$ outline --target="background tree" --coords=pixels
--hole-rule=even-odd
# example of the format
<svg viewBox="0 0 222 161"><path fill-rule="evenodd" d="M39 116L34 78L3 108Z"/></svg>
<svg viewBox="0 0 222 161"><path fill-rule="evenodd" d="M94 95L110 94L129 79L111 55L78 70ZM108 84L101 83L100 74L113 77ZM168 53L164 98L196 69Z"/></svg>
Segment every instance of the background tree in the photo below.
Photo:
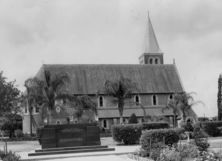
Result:
<svg viewBox="0 0 222 161"><path fill-rule="evenodd" d="M129 79L121 76L119 80L113 81L109 81L108 79L105 83L105 93L108 95L113 97L114 98L113 102L116 103L117 103L118 108L120 117L120 123L123 123L123 113L125 102L125 100L132 97L132 93L138 88L136 88L136 84Z"/></svg>
<svg viewBox="0 0 222 161"><path fill-rule="evenodd" d="M137 117L136 116L134 112L133 115L132 113L129 119L129 123L131 124L135 124L138 123Z"/></svg>
<svg viewBox="0 0 222 161"><path fill-rule="evenodd" d="M98 113L97 109L97 105L88 95L76 96L71 95L67 94L63 94L57 97L59 99L68 100L71 105L75 110L74 116L78 119L78 123L80 120L80 119L84 113L86 111L90 111L94 113L96 118Z"/></svg>
<svg viewBox="0 0 222 161"><path fill-rule="evenodd" d="M176 100L177 99L173 99L171 100L170 100L165 108L163 108L163 112L166 110L170 110L171 109L173 113L173 127L176 127L177 125L177 117L180 113L180 109L179 104L180 101ZM176 98L178 98L177 96Z"/></svg>
<svg viewBox="0 0 222 161"><path fill-rule="evenodd" d="M15 81L7 81L7 78L3 76L3 72L0 72L0 115L3 116L6 114L11 113L11 112L16 110L17 105L20 95L20 91L16 88L15 83Z"/></svg>

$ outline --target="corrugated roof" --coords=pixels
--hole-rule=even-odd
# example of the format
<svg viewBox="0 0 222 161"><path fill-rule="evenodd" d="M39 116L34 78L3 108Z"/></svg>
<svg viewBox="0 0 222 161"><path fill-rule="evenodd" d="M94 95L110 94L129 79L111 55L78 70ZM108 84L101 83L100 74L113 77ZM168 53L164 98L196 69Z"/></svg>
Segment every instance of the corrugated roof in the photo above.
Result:
<svg viewBox="0 0 222 161"><path fill-rule="evenodd" d="M56 73L67 73L71 81L65 85L64 90L70 93L75 94L94 94L98 93L102 94L104 90L104 84L106 80L119 80L120 76L130 79L137 84L137 91L134 93L167 93L182 92L183 90L177 70L175 65L139 65L135 64L125 65L124 64L118 65L112 64L114 65L95 65L97 64L89 65L61 65L55 64L51 65L43 65L39 72L38 71L37 78L44 79L43 75L43 71L46 70L50 71L52 75Z"/></svg>

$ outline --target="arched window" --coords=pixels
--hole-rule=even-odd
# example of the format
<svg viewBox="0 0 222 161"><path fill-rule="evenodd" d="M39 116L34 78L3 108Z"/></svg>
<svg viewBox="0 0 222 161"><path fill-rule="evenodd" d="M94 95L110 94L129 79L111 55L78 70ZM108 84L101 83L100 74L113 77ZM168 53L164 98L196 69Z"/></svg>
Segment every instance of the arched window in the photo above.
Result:
<svg viewBox="0 0 222 161"><path fill-rule="evenodd" d="M153 64L153 59L151 57L149 60L150 65L151 64Z"/></svg>
<svg viewBox="0 0 222 161"><path fill-rule="evenodd" d="M157 105L157 96L155 95L152 96L152 101L153 105Z"/></svg>
<svg viewBox="0 0 222 161"><path fill-rule="evenodd" d="M135 101L136 105L139 105L140 101L140 99L138 95L135 96Z"/></svg>
<svg viewBox="0 0 222 161"><path fill-rule="evenodd" d="M99 100L98 101L99 107L103 107L104 103L103 98L102 96L99 96Z"/></svg>
<svg viewBox="0 0 222 161"><path fill-rule="evenodd" d="M155 58L155 64L159 64L159 59L157 58Z"/></svg>
<svg viewBox="0 0 222 161"><path fill-rule="evenodd" d="M173 95L171 93L169 96L169 100L172 100L173 99Z"/></svg>

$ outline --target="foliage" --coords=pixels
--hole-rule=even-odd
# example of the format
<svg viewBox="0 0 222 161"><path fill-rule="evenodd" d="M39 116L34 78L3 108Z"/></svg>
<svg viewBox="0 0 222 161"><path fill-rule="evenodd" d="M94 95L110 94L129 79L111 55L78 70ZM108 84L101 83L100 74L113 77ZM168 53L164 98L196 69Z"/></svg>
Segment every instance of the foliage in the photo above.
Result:
<svg viewBox="0 0 222 161"><path fill-rule="evenodd" d="M204 153L203 151L199 157L194 159L194 161L217 161L221 160L222 157L220 157L222 156L218 154L213 152L208 152L204 151Z"/></svg>
<svg viewBox="0 0 222 161"><path fill-rule="evenodd" d="M13 152L11 151L10 151L6 154L2 151L0 151L0 156L3 161L20 161L20 156L19 156Z"/></svg>
<svg viewBox="0 0 222 161"><path fill-rule="evenodd" d="M83 115L84 111L91 111L97 115L97 105L89 96L85 95L81 96L76 96L75 98L75 96L72 98L72 102L75 103L76 106L75 107L76 110L75 115L78 119L79 120L82 115Z"/></svg>
<svg viewBox="0 0 222 161"><path fill-rule="evenodd" d="M197 158L199 156L199 152L197 148L194 144L179 144L178 146L170 147L165 148L160 155L159 161L186 161L190 159Z"/></svg>
<svg viewBox="0 0 222 161"><path fill-rule="evenodd" d="M164 149L166 147L164 143L160 142L158 142L153 144L152 143L150 154L149 153L150 158L155 159L153 160L157 160L159 158L162 151L162 149Z"/></svg>
<svg viewBox="0 0 222 161"><path fill-rule="evenodd" d="M174 144L178 143L179 139L179 135L175 129L157 129L153 130L149 130L143 131L142 135L140 139L141 148L149 153L151 151L150 147L151 149L152 144L160 142L162 142L167 145L172 146Z"/></svg>
<svg viewBox="0 0 222 161"><path fill-rule="evenodd" d="M181 125L182 128L184 128L184 130L189 132L193 132L194 128L192 124L193 123L189 121L187 122L183 122Z"/></svg>
<svg viewBox="0 0 222 161"><path fill-rule="evenodd" d="M169 127L168 123L145 123L141 124L135 124L117 125L113 125L112 128L112 135L114 140L120 143L129 144L134 144L139 143L139 140L141 136L142 132L142 130L157 129L163 128L167 128Z"/></svg>
<svg viewBox="0 0 222 161"><path fill-rule="evenodd" d="M44 74L44 81L40 80L37 77L28 79L25 81L25 85L27 93L25 101L26 100L27 100L29 109L30 116L30 120L34 120L32 116L32 114L34 106L40 106L42 107L41 111L43 119L45 117L44 114L47 114L48 123L49 123L50 111L54 109L55 101L59 95L63 94L61 90L61 87L68 81L69 81L68 75L65 73L61 73L52 75L49 71L45 70L43 74ZM30 128L32 127L30 124Z"/></svg>
<svg viewBox="0 0 222 161"><path fill-rule="evenodd" d="M208 122L201 122L200 125L203 129L208 135L213 137L220 136L222 135L222 134L219 128L220 127L222 126L222 121L210 121Z"/></svg>
<svg viewBox="0 0 222 161"><path fill-rule="evenodd" d="M139 137L140 139L142 129L142 125L140 124L141 125L135 124L130 124L126 125L116 125L112 126L112 135L114 140L120 143L129 144L134 144L139 142Z"/></svg>
<svg viewBox="0 0 222 161"><path fill-rule="evenodd" d="M6 113L11 113L13 111L15 113L17 113L18 108L18 104L20 91L16 88L15 83L15 81L10 81L8 82L6 77L3 76L3 72L0 72L0 105L0 114L3 115Z"/></svg>
<svg viewBox="0 0 222 161"><path fill-rule="evenodd" d="M22 117L16 114L8 114L6 115L7 117L7 121L2 125L1 130L7 131L9 132L9 136L10 138L14 137L14 131L17 129L22 129Z"/></svg>
<svg viewBox="0 0 222 161"><path fill-rule="evenodd" d="M15 135L16 138L20 138L23 137L23 133L21 129L18 129L14 131Z"/></svg>
<svg viewBox="0 0 222 161"><path fill-rule="evenodd" d="M129 124L131 124L136 123L134 124L138 123L137 117L136 116L134 112L133 115L132 113L129 119Z"/></svg>
<svg viewBox="0 0 222 161"><path fill-rule="evenodd" d="M197 146L199 150L199 151L203 152L201 151L207 151L208 147L210 146L207 139L207 134L199 127L195 127L193 134L194 136L194 141Z"/></svg>
<svg viewBox="0 0 222 161"><path fill-rule="evenodd" d="M156 129L160 129L169 128L169 124L166 122L152 122L150 123L142 123L142 129L145 130Z"/></svg>
<svg viewBox="0 0 222 161"><path fill-rule="evenodd" d="M117 103L118 108L120 117L120 123L123 123L123 121L122 119L125 102L126 99L132 97L132 93L135 92L136 88L136 84L129 79L122 76L121 76L119 80L113 81L106 80L104 87L105 87L105 93L114 98L113 102Z"/></svg>

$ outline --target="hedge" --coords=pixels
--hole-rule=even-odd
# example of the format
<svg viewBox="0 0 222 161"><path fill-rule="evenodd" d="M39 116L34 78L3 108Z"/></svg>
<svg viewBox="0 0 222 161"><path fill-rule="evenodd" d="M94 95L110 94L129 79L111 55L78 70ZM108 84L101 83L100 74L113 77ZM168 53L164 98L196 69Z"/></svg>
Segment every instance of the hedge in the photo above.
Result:
<svg viewBox="0 0 222 161"><path fill-rule="evenodd" d="M200 126L208 135L213 137L222 136L221 130L220 129L222 126L222 121L210 121L206 122L200 122Z"/></svg>
<svg viewBox="0 0 222 161"><path fill-rule="evenodd" d="M141 137L140 140L141 148L148 153L149 153L153 144L164 143L164 144L172 146L173 144L178 143L179 139L179 130L177 129L155 129L153 130L147 130L143 132Z"/></svg>
<svg viewBox="0 0 222 161"><path fill-rule="evenodd" d="M112 136L115 141L119 143L130 144L134 144L139 143L140 135L141 137L142 130L156 129L161 128L168 128L169 126L169 124L167 123L145 123L141 124L132 124L120 125L116 125L112 126Z"/></svg>

